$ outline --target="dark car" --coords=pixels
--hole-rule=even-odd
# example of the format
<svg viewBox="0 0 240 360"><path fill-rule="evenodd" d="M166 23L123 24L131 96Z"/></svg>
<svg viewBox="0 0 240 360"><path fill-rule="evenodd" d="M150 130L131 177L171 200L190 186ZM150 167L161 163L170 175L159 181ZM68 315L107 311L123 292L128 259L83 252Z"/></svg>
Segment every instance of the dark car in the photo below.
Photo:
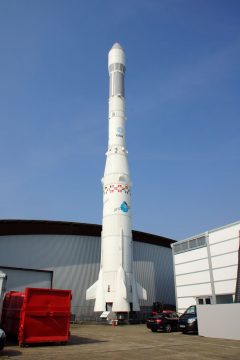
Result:
<svg viewBox="0 0 240 360"><path fill-rule="evenodd" d="M6 340L6 336L3 330L1 328L0 330L0 350L2 350L4 348Z"/></svg>
<svg viewBox="0 0 240 360"><path fill-rule="evenodd" d="M177 313L173 311L168 311L166 310L159 314L157 314L153 316L147 320L147 328L151 329L152 332L157 332L158 330L162 330L169 333L173 330L177 330L178 328L178 322L179 318Z"/></svg>
<svg viewBox="0 0 240 360"><path fill-rule="evenodd" d="M193 332L197 333L198 331L197 315L196 306L194 305L192 305L180 316L179 321L179 329L184 333Z"/></svg>

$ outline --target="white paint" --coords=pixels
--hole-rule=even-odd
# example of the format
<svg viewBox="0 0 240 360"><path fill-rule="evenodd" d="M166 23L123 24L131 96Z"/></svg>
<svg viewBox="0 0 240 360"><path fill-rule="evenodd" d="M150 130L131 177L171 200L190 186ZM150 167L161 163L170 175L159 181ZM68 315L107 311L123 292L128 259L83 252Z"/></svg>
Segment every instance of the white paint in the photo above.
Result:
<svg viewBox="0 0 240 360"><path fill-rule="evenodd" d="M175 267L175 271L176 275L188 273L192 272L196 272L209 269L208 259L201 259L203 260L198 260L184 264L176 265Z"/></svg>
<svg viewBox="0 0 240 360"><path fill-rule="evenodd" d="M238 266L236 265L232 266L231 266L224 268L214 269L213 272L214 281L217 281L231 279L235 279L237 276L237 270Z"/></svg>
<svg viewBox="0 0 240 360"><path fill-rule="evenodd" d="M210 274L209 270L205 271L204 271L196 273L181 275L177 276L176 279L176 285L179 286L181 285L196 284L210 281Z"/></svg>
<svg viewBox="0 0 240 360"><path fill-rule="evenodd" d="M238 263L238 253L236 252L233 253L220 255L221 256L212 257L212 265L213 269L216 268L230 266L239 264Z"/></svg>
<svg viewBox="0 0 240 360"><path fill-rule="evenodd" d="M175 277L177 304L179 310L185 309L192 304L196 303L196 297L210 296L215 299L214 295L228 295L230 300L235 293L237 273L239 241L240 222L224 226L224 227L207 232L200 235L209 237L205 247L193 250L190 250L174 255L175 269ZM196 238L196 235L192 238L181 241L183 242ZM209 245L209 260L207 250ZM206 256L206 259L201 259L202 256ZM172 246L174 254L174 243ZM211 276L213 281L211 287ZM194 303L190 302L194 299Z"/></svg>
<svg viewBox="0 0 240 360"><path fill-rule="evenodd" d="M223 228L217 229L209 232L209 243L212 244L228 239L229 239L240 236L239 235L240 227L240 223L236 224L235 224L227 226Z"/></svg>
<svg viewBox="0 0 240 360"><path fill-rule="evenodd" d="M211 257L212 256L224 254L231 252L238 251L239 245L239 239L238 237L231 240L226 241L218 243L214 243L216 244L210 246Z"/></svg>
<svg viewBox="0 0 240 360"><path fill-rule="evenodd" d="M203 248L200 248L185 252L181 253L175 255L175 264L179 264L184 262L198 260L198 259L207 258L207 251L206 247L201 247Z"/></svg>
<svg viewBox="0 0 240 360"><path fill-rule="evenodd" d="M6 279L7 280L6 274L1 271L0 272L0 321L1 319L2 311L3 301L5 290Z"/></svg>
<svg viewBox="0 0 240 360"><path fill-rule="evenodd" d="M196 300L195 297L186 297L182 298L179 298L178 301L178 312L183 312L187 309L186 308L192 305L195 305L196 304ZM182 311L179 310L181 309Z"/></svg>
<svg viewBox="0 0 240 360"><path fill-rule="evenodd" d="M207 284L194 284L196 285L183 286L177 287L177 296L180 297L190 296L195 297L203 296L207 295L211 295L212 291L211 292L211 287L210 283L205 283Z"/></svg>
<svg viewBox="0 0 240 360"><path fill-rule="evenodd" d="M236 278L235 280L231 280L218 282L215 282L215 289L216 295L221 294L235 294L236 284Z"/></svg>
<svg viewBox="0 0 240 360"><path fill-rule="evenodd" d="M109 129L108 148L104 176L102 179L103 193L103 217L101 243L101 261L98 281L91 286L87 291L86 296L87 300L95 299L95 312L107 310L105 305L110 304L113 312L126 312L130 311L130 303L132 303L134 312L140 310L139 303L139 299L146 299L147 295L145 290L136 282L133 267L132 223L131 220L131 184L125 140L125 108L124 87L125 55L123 50L117 42L113 46L108 55L108 65L110 81L109 114Z"/></svg>
<svg viewBox="0 0 240 360"><path fill-rule="evenodd" d="M198 327L199 335L208 337L228 339L240 340L240 304L218 304L216 305L201 305L197 306Z"/></svg>

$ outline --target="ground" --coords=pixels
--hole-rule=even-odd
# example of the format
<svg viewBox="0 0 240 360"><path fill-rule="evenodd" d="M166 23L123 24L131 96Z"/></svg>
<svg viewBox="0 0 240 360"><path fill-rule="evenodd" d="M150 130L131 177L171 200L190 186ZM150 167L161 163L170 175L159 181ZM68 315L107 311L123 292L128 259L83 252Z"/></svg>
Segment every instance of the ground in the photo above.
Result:
<svg viewBox="0 0 240 360"><path fill-rule="evenodd" d="M29 360L85 360L109 360L130 359L145 360L165 359L184 360L193 360L197 359L202 360L206 359L209 360L219 359L236 360L240 360L240 341L218 339L201 337L197 335L185 335L179 332L167 333L153 333L147 329L145 325L124 325L112 327L111 325L93 325L81 324L71 326L71 338L68 344L64 346L59 344L30 346L21 348L16 344L7 344L0 356L1 360L13 358L20 360L24 359Z"/></svg>

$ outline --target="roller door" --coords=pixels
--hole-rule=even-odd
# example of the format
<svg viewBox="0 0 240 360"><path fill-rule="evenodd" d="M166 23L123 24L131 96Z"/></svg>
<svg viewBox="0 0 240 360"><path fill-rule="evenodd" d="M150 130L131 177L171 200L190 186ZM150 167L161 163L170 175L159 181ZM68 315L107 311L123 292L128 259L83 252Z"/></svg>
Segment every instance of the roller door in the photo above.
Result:
<svg viewBox="0 0 240 360"><path fill-rule="evenodd" d="M7 291L15 290L16 291L24 291L25 287L42 288L52 288L53 271L49 271L33 269L27 269L8 267L1 267L0 265L0 270L7 275L7 283L6 285Z"/></svg>

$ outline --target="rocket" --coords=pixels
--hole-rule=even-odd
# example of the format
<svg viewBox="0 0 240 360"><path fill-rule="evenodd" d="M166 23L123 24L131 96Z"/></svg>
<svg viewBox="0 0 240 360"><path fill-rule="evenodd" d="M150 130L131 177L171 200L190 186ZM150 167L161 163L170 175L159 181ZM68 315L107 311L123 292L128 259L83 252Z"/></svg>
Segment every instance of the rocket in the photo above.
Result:
<svg viewBox="0 0 240 360"><path fill-rule="evenodd" d="M125 54L119 43L115 43L109 52L108 57L109 85L109 126L108 149L106 155L106 162L104 174L102 179L103 197L103 215L101 239L101 257L100 268L98 279L86 292L86 300L95 299L95 304L94 311L97 312L109 310L116 313L134 311L140 311L139 300L142 299L147 300L147 294L145 289L141 285L136 282L133 266L133 249L132 232L131 209L131 193L132 187L129 170L128 161L128 153L125 142L125 121L126 123L125 110L124 77L126 68L125 63Z"/></svg>

